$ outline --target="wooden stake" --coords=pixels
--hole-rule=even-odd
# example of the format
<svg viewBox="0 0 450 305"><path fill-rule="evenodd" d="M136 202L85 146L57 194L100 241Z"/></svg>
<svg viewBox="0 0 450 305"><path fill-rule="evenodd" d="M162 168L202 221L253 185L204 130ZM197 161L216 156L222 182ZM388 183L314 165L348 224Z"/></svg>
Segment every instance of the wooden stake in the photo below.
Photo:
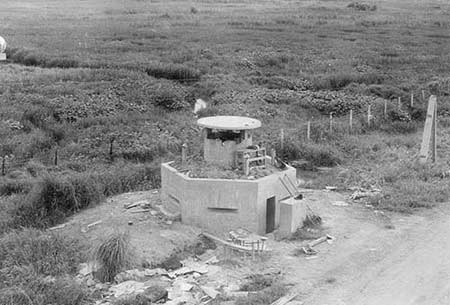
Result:
<svg viewBox="0 0 450 305"><path fill-rule="evenodd" d="M281 129L280 132L280 141L281 151L284 151L284 129Z"/></svg>
<svg viewBox="0 0 450 305"><path fill-rule="evenodd" d="M410 103L411 109L414 105L414 95L415 94L411 93L411 101Z"/></svg>
<svg viewBox="0 0 450 305"><path fill-rule="evenodd" d="M401 97L398 97L398 108L400 111L401 107Z"/></svg>
<svg viewBox="0 0 450 305"><path fill-rule="evenodd" d="M311 122L309 120L307 123L307 140L310 141L311 126Z"/></svg>
<svg viewBox="0 0 450 305"><path fill-rule="evenodd" d="M371 124L371 105L368 105L367 116L367 121L369 128Z"/></svg>
<svg viewBox="0 0 450 305"><path fill-rule="evenodd" d="M425 92L426 91L422 90L422 100L425 101Z"/></svg>
<svg viewBox="0 0 450 305"><path fill-rule="evenodd" d="M330 112L329 117L330 122L329 123L330 127L329 125L330 133L333 133L333 114L334 113Z"/></svg>
<svg viewBox="0 0 450 305"><path fill-rule="evenodd" d="M113 152L113 146L114 138L111 138L110 143L109 153L110 161L114 161Z"/></svg>
<svg viewBox="0 0 450 305"><path fill-rule="evenodd" d="M349 122L350 132L352 132L353 124L353 111L354 110L350 109L350 113Z"/></svg>
<svg viewBox="0 0 450 305"><path fill-rule="evenodd" d="M4 157L2 157L2 176L6 175L5 174L5 164L6 158Z"/></svg>
<svg viewBox="0 0 450 305"><path fill-rule="evenodd" d="M54 165L57 166L58 164L58 149L55 149L54 158Z"/></svg>
<svg viewBox="0 0 450 305"><path fill-rule="evenodd" d="M185 143L183 143L181 147L181 161L183 165L186 163L187 157L187 144Z"/></svg>
<svg viewBox="0 0 450 305"><path fill-rule="evenodd" d="M384 118L387 118L387 100L385 100L384 103Z"/></svg>

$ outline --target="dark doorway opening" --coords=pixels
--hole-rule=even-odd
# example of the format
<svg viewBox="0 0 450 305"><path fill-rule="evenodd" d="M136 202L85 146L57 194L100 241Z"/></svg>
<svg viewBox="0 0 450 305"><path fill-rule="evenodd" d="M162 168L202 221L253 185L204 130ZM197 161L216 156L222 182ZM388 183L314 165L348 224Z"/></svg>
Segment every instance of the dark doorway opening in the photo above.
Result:
<svg viewBox="0 0 450 305"><path fill-rule="evenodd" d="M270 233L274 231L275 227L275 196L267 199L266 204L266 233Z"/></svg>

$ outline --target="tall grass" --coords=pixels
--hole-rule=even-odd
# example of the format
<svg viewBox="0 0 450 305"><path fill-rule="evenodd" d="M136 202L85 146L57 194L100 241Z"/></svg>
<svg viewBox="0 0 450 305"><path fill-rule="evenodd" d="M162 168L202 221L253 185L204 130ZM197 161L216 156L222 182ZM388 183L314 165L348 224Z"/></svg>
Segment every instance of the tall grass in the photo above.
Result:
<svg viewBox="0 0 450 305"><path fill-rule="evenodd" d="M45 305L49 304L68 305L82 305L87 301L87 293L82 286L66 275L75 273L80 262L84 260L84 248L77 240L67 236L45 233L31 229L26 229L22 231L13 231L0 238L0 304L11 305Z"/></svg>
<svg viewBox="0 0 450 305"><path fill-rule="evenodd" d="M97 274L97 276L101 281L106 282L112 282L117 274L123 270L130 262L130 251L129 238L126 234L122 233L119 233L109 236L105 241L101 243L96 251L95 256L96 260L100 263L100 268Z"/></svg>

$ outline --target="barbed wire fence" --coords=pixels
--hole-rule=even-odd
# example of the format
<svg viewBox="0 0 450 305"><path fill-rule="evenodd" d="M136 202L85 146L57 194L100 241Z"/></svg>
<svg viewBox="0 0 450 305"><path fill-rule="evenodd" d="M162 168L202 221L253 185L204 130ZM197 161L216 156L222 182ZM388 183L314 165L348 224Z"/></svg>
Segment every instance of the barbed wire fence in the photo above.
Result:
<svg viewBox="0 0 450 305"><path fill-rule="evenodd" d="M272 134L269 138L277 138L282 152L286 143L291 139L296 139L306 143L323 143L336 138L340 135L356 135L368 131L381 129L382 125L389 123L389 112L393 110L408 112L406 111L418 106L418 102L414 94L411 92L410 100L405 102L399 97L390 101L384 99L384 104L369 104L364 108L350 109L347 113L342 115L330 112L328 116L324 115L319 118L312 117L308 120L290 127L285 127L272 131L279 134ZM37 161L48 166L58 166L60 162L66 160L71 157L60 155L60 147L54 147L45 151L38 156L20 157L9 154L4 154L0 156L1 160L1 175L5 176L11 171L25 166L31 161ZM117 156L116 151L116 141L115 137L106 137L102 148L105 152L103 156L104 161L110 162L114 162ZM422 89L420 103L424 106L429 94ZM170 139L166 139L168 147ZM181 154L181 145L178 145ZM273 146L273 142L269 146Z"/></svg>

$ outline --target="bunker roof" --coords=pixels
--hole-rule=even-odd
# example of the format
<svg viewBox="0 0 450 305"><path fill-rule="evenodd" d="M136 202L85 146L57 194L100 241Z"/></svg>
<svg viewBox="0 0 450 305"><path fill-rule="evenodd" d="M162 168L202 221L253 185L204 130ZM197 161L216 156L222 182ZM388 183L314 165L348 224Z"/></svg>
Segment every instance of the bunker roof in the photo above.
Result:
<svg viewBox="0 0 450 305"><path fill-rule="evenodd" d="M200 126L206 128L222 130L246 130L255 129L261 126L261 122L259 120L247 117L233 116L214 116L210 117L205 117L198 120L197 123Z"/></svg>

